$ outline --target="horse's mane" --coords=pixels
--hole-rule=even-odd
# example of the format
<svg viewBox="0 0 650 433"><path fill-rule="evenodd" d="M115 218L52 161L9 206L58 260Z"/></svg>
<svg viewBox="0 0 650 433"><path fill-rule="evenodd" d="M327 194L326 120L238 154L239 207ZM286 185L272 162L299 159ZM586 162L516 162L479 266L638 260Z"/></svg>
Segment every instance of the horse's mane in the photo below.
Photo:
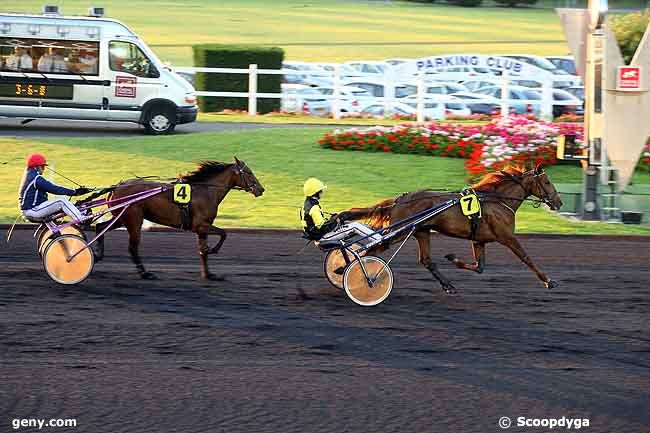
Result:
<svg viewBox="0 0 650 433"><path fill-rule="evenodd" d="M479 181L469 187L477 191L483 191L487 190L492 189L502 182L504 180L509 178L508 174L514 176L519 176L523 175L526 171L524 167L518 166L509 166L500 171L487 174L482 177Z"/></svg>
<svg viewBox="0 0 650 433"><path fill-rule="evenodd" d="M207 180L231 167L233 165L215 161L202 161L195 170L185 174L179 174L178 179L183 182L202 182Z"/></svg>

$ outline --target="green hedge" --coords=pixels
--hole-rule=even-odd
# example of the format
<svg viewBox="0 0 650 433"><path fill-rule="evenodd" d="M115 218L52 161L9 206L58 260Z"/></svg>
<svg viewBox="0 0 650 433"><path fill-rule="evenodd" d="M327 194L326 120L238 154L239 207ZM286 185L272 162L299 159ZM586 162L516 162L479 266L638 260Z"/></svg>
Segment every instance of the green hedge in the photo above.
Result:
<svg viewBox="0 0 650 433"><path fill-rule="evenodd" d="M249 64L257 64L259 69L281 69L284 56L284 52L281 48L237 45L209 44L193 45L194 66L199 67L248 68ZM231 92L248 92L248 74L241 74L196 73L195 88L199 90ZM200 110L204 112L216 112L228 109L248 110L248 102L247 98L237 98L199 97ZM260 75L258 77L258 93L281 93L282 75ZM281 100L265 98L257 101L258 112L265 113L279 111Z"/></svg>
<svg viewBox="0 0 650 433"><path fill-rule="evenodd" d="M629 64L641 40L650 20L650 8L640 12L622 15L617 15L611 18L610 24L619 44L625 63Z"/></svg>

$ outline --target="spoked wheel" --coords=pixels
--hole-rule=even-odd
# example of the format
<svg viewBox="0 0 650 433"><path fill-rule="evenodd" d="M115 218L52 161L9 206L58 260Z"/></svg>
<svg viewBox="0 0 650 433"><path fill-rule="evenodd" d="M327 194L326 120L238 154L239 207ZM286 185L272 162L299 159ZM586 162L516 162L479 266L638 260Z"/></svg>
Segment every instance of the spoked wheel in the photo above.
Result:
<svg viewBox="0 0 650 433"><path fill-rule="evenodd" d="M346 262L342 249L336 249L328 252L325 257L324 264L324 272L329 282L335 287L339 289L343 289L343 276L347 265L351 262L355 260L355 258L350 252L346 252L348 258L348 262ZM362 246L359 244L354 244L349 248L356 250ZM368 252L366 251L359 254L363 256Z"/></svg>
<svg viewBox="0 0 650 433"><path fill-rule="evenodd" d="M70 234L66 234L52 239L45 248L43 254L43 261L44 267L48 275L55 281L61 284L71 285L79 283L85 280L91 272L94 264L94 255L84 239L78 236ZM74 258L70 259L75 254Z"/></svg>
<svg viewBox="0 0 650 433"><path fill-rule="evenodd" d="M51 230L44 226L46 228L39 233L37 233L37 247L38 253L42 256L45 249L53 239L52 236L53 234ZM82 230L76 226L70 226L65 228L60 231L61 235L68 234L75 235L87 240L86 236Z"/></svg>
<svg viewBox="0 0 650 433"><path fill-rule="evenodd" d="M353 261L346 269L343 280L343 285L348 296L356 303L363 306L374 306L384 301L389 295L393 287L393 274L391 269L383 259L373 256L367 256L361 258L368 275L366 279L360 260Z"/></svg>

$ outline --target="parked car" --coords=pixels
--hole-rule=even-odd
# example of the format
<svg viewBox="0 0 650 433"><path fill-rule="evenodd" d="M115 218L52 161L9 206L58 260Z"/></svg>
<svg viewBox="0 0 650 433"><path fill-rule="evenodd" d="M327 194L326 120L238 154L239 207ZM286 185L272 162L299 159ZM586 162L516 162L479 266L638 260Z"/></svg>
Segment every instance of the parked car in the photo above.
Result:
<svg viewBox="0 0 650 433"><path fill-rule="evenodd" d="M293 72L284 74L284 83L291 84L302 84L315 87L318 86L331 86L333 81L329 74L329 72L313 64L304 62L283 62L282 68Z"/></svg>
<svg viewBox="0 0 650 433"><path fill-rule="evenodd" d="M298 112L307 113L311 115L319 115L323 116L329 114L331 110L331 102L325 98L323 98L323 94L311 87L296 88L293 92L288 91L286 99L285 110L291 112Z"/></svg>
<svg viewBox="0 0 650 433"><path fill-rule="evenodd" d="M572 93L559 89L553 89L553 102L562 102L562 105L556 104L553 105L553 116L557 117L564 114L577 114L581 115L584 114L584 102L575 97Z"/></svg>
<svg viewBox="0 0 650 433"><path fill-rule="evenodd" d="M518 114L534 114L538 116L541 112L541 101L542 97L540 92L526 87L516 86L509 86L509 104L510 110ZM499 86L492 86L479 89L474 93L478 95L485 95L490 96L499 100L502 99L502 88ZM528 101L540 101L540 103L530 102ZM526 101L524 102L517 102L517 100Z"/></svg>
<svg viewBox="0 0 650 433"><path fill-rule="evenodd" d="M396 66L401 64L414 61L414 59L398 58L393 58L391 59L387 59L383 61L386 63L387 63L392 66Z"/></svg>
<svg viewBox="0 0 650 433"><path fill-rule="evenodd" d="M343 79L362 76L359 72L350 66L346 64L339 64L339 70L340 78ZM316 63L313 65L317 66L331 74L333 78L335 68L334 64L326 63Z"/></svg>
<svg viewBox="0 0 650 433"><path fill-rule="evenodd" d="M373 95L365 89L358 87L348 86L344 86L339 89L339 108L340 112L358 112L361 106L366 105L374 99ZM313 89L324 95L330 96L334 94L334 89L331 87L317 87ZM333 102L330 98L330 106L332 106Z"/></svg>
<svg viewBox="0 0 650 433"><path fill-rule="evenodd" d="M416 109L406 104L399 102L395 102L391 104L392 112L390 113L386 113L384 103L373 103L364 107L360 111L360 113L367 114L379 117L384 117L395 114L402 116L411 116L415 117L417 113Z"/></svg>
<svg viewBox="0 0 650 433"><path fill-rule="evenodd" d="M367 75L379 77L383 77L387 70L388 65L384 62L374 61L362 61L356 62L345 62L344 65L349 66L363 76L363 75Z"/></svg>
<svg viewBox="0 0 650 433"><path fill-rule="evenodd" d="M497 76L493 79L479 79L463 81L462 84L466 89L466 91L473 92L479 89L484 87L488 87L498 85L500 85L500 80Z"/></svg>
<svg viewBox="0 0 650 433"><path fill-rule="evenodd" d="M471 110L461 101L450 95L432 95L428 94L423 98L425 115L429 119L439 119L443 118L447 115L466 116L471 114ZM417 110L417 96L410 96L406 98L405 97L403 102Z"/></svg>
<svg viewBox="0 0 650 433"><path fill-rule="evenodd" d="M500 101L495 98L490 96L468 92L460 92L452 95L467 106L472 114L498 114L500 111ZM471 102L479 100L482 102Z"/></svg>
<svg viewBox="0 0 650 433"><path fill-rule="evenodd" d="M514 54L502 55L502 57L512 58L521 62L527 63L545 71L551 75L553 80L553 87L558 88L563 88L578 84L581 82L580 77L570 74L562 69L558 69L555 65L543 57L534 55Z"/></svg>
<svg viewBox="0 0 650 433"><path fill-rule="evenodd" d="M564 89L564 90L568 92L578 99L582 101L584 101L585 97L585 93L584 86L574 86Z"/></svg>
<svg viewBox="0 0 650 433"><path fill-rule="evenodd" d="M569 74L579 76L573 56L546 56L545 58L553 64L557 68L565 71Z"/></svg>
<svg viewBox="0 0 650 433"><path fill-rule="evenodd" d="M383 97L385 94L385 89L386 81L382 78L367 78L360 77L343 81L343 85L361 88L367 90L373 97ZM395 98L405 97L417 93L417 87L415 83L411 81L407 81L403 82L393 82Z"/></svg>

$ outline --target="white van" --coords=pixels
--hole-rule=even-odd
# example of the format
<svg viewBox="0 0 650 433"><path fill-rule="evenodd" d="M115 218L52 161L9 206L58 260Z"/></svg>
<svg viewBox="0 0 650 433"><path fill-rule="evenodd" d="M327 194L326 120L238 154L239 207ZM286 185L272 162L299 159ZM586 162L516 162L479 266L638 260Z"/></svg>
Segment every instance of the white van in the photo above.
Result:
<svg viewBox="0 0 650 433"><path fill-rule="evenodd" d="M192 85L164 65L138 36L121 22L99 16L79 17L66 17L53 13L33 15L0 13L0 117L45 118L136 122L143 125L148 134L162 134L172 132L176 125L195 121L198 113L195 91Z"/></svg>

